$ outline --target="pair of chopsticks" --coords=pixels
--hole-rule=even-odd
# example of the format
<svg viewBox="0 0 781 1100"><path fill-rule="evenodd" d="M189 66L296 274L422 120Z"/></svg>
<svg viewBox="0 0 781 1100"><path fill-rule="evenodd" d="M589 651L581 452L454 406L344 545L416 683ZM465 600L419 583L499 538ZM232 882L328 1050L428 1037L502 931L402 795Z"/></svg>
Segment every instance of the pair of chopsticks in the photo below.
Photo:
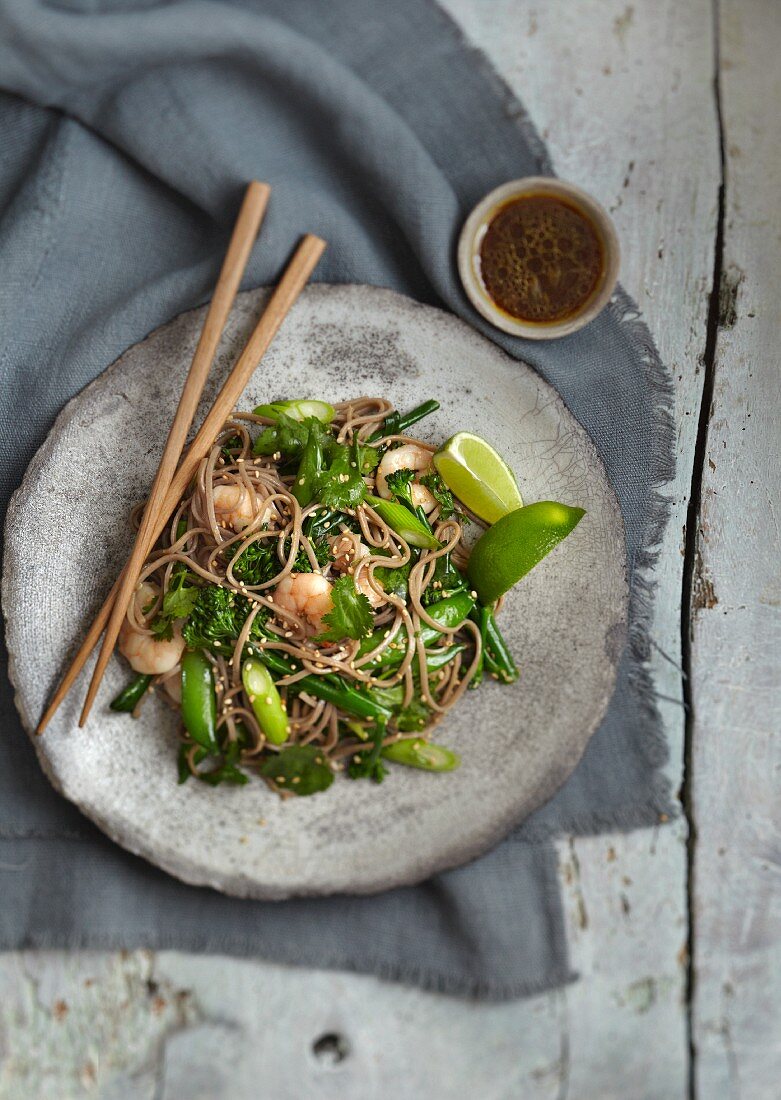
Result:
<svg viewBox="0 0 781 1100"><path fill-rule="evenodd" d="M267 206L271 188L254 180L247 188L200 337L131 554L58 687L35 732L41 734L73 684L105 630L105 636L78 724L85 725L145 561L208 450L233 410L257 366L314 269L326 245L322 239L309 234L302 239L248 341L187 451L182 455L185 441Z"/></svg>

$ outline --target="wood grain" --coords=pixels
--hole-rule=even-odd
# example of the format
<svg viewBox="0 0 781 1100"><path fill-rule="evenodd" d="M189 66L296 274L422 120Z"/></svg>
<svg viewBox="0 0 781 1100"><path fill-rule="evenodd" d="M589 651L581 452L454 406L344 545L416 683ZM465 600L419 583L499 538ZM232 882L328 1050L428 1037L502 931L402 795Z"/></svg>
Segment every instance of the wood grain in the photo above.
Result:
<svg viewBox="0 0 781 1100"><path fill-rule="evenodd" d="M138 559L143 562L157 540L223 425L230 415L254 371L293 304L308 280L326 246L325 241L308 233L301 241L286 268L247 344L215 399L214 403L168 484L156 513L145 527L142 539L140 530L136 553ZM81 727L85 724L90 702L88 698L80 719Z"/></svg>
<svg viewBox="0 0 781 1100"><path fill-rule="evenodd" d="M675 381L678 471L668 491L674 506L656 570L657 600L652 636L652 667L670 751L667 773L674 791L682 778L684 730L681 681L680 610L684 532L702 387L708 301L712 281L719 181L718 134L712 83L714 63L710 0L685 3L612 0L586 5L494 0L490 21L474 0L448 0L447 5L521 98L549 146L558 174L591 189L614 217L622 244L622 282L639 304ZM668 1099L686 1096L688 1070L686 984L687 912L685 818L657 829L590 839L561 840L558 847L572 961L582 980L562 992L563 1007L549 1017L560 1033L563 1066L553 1081L525 1082L524 1098L566 1095L581 1100ZM535 1065L533 1045L518 1039L517 1059L525 1065ZM540 1007L530 1001L528 1020Z"/></svg>
<svg viewBox="0 0 781 1100"><path fill-rule="evenodd" d="M694 1031L697 1096L775 1100L781 1091L781 720L781 394L778 347L781 318L778 291L781 280L781 219L777 211L781 184L781 70L777 61L781 35L781 7L772 0L722 0L720 7L721 80L726 172L723 266L714 367L714 384L704 467L692 616L694 735L692 758L692 798L696 838L693 884L695 925Z"/></svg>
<svg viewBox="0 0 781 1100"><path fill-rule="evenodd" d="M79 725L85 724L113 650L144 561L155 540L152 534L159 522L164 503L178 464L223 331L238 290L268 203L270 186L253 180L247 188L232 235L176 412L166 440L158 469L142 517L131 554L109 598L112 602L103 640L80 716ZM93 626L87 638L95 631Z"/></svg>

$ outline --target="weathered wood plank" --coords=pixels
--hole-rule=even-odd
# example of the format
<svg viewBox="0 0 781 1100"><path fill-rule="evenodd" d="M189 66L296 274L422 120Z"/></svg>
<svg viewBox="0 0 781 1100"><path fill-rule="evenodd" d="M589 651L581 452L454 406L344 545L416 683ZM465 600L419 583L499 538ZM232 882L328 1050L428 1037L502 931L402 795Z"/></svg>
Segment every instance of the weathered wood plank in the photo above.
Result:
<svg viewBox="0 0 781 1100"><path fill-rule="evenodd" d="M722 0L720 18L722 109L725 136L726 184L722 292L699 532L700 561L693 599L693 690L696 722L693 752L693 805L697 836L695 867L695 989L694 1012L698 1096L775 1100L781 1090L781 809L778 781L781 770L781 572L779 553L781 446L778 336L781 325L778 288L781 283L781 221L777 210L781 181L781 70L777 61L781 35L781 8L772 0Z"/></svg>
<svg viewBox="0 0 781 1100"><path fill-rule="evenodd" d="M259 1079L273 1097L339 1094L344 1097L496 1097L670 1100L685 1093L686 1059L681 950L686 938L684 825L680 823L656 830L558 845L574 966L584 978L562 993L501 1006L476 1006L356 976L282 969L272 965L179 955L19 955L0 958L0 1097L98 1096L126 1100L228 1095L234 1100L257 1096ZM670 776L676 786L680 778L683 728L678 670L681 546L701 385L699 369L712 264L718 176L716 130L710 84L712 61L709 0L665 0L533 3L529 0L447 0L446 6L524 100L548 141L560 173L593 190L613 212L624 246L623 282L638 299L677 378L679 473L673 490L676 511L660 558L655 667L671 747ZM331 1032L344 1036L351 1049L338 1064L329 1064L333 1043L312 1051L314 1040Z"/></svg>
<svg viewBox="0 0 781 1100"><path fill-rule="evenodd" d="M494 0L489 9L470 0L448 0L447 6L522 98L550 147L558 173L593 190L613 214L623 243L622 280L640 304L666 361L673 367L677 390L678 472L670 493L675 505L657 571L659 594L654 632L654 670L671 751L668 773L675 789L681 778L684 727L680 675L680 601L683 542L703 374L699 363L705 346L707 307L712 278L719 178L717 121L711 83L714 65L710 2L629 4L621 0L585 5ZM685 822L658 831L559 844L573 962L584 978L565 992L561 1045L569 1050L568 1086L571 1097L670 1097L685 1096L687 1061L684 994L687 932Z"/></svg>

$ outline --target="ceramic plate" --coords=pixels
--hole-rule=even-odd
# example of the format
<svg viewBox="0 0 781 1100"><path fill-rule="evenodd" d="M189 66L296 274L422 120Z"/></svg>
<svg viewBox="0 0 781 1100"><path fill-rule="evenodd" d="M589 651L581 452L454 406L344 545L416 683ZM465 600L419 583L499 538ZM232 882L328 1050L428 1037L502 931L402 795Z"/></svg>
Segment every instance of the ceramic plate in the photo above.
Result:
<svg viewBox="0 0 781 1100"><path fill-rule="evenodd" d="M339 779L324 795L281 801L258 780L236 789L176 783L176 715L152 697L137 721L110 712L108 702L129 677L125 663L113 659L86 729L76 726L87 673L34 746L52 783L117 842L185 880L243 896L269 898L348 891L364 893L413 882L479 855L547 799L574 768L609 701L624 635L626 604L624 537L619 508L593 444L549 385L456 318L384 290L357 286L314 286L303 294L245 392L241 408L288 395L342 399L362 394L385 395L403 410L433 396L443 408L419 426L420 435L438 443L462 428L489 438L517 472L525 501L557 499L588 510L577 529L508 596L500 621L522 673L513 687L490 683L467 695L437 730L437 739L460 752L463 766L453 774L437 775L394 766L383 785ZM198 309L173 320L130 350L65 407L9 508L4 595L12 676L24 725L32 730L69 656L124 561L132 536L127 513L148 491L205 313ZM240 295L204 402L210 403L260 312L264 291Z"/></svg>

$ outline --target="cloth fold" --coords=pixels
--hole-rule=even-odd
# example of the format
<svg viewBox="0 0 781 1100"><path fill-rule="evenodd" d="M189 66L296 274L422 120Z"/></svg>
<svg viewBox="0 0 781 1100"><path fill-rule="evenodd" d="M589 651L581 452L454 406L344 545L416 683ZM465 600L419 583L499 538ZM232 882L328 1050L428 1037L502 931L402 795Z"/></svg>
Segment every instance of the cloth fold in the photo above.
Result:
<svg viewBox="0 0 781 1100"><path fill-rule="evenodd" d="M551 835L648 824L674 811L659 769L666 754L647 666L652 567L667 513L659 489L673 473L670 380L632 303L620 292L602 316L576 336L540 345L507 337L488 327L470 307L458 283L453 254L460 225L474 201L503 180L552 170L546 153L519 103L439 8L419 0L354 0L222 3L211 0L126 4L1 0L0 5L0 246L4 275L0 292L5 347L0 355L0 483L4 504L62 404L125 349L169 317L208 298L244 184L254 176L273 185L272 201L244 286L273 282L300 231L312 230L330 241L316 278L384 285L457 312L515 356L530 362L557 389L595 441L622 506L631 595L629 642L608 712L576 772L555 798L484 859L419 886L371 898L340 898L269 904L235 901L175 882L111 845L49 789L15 716L7 680L0 695L0 946L168 946L259 954L282 961L363 969L449 991L499 998L551 987L569 977Z"/></svg>

